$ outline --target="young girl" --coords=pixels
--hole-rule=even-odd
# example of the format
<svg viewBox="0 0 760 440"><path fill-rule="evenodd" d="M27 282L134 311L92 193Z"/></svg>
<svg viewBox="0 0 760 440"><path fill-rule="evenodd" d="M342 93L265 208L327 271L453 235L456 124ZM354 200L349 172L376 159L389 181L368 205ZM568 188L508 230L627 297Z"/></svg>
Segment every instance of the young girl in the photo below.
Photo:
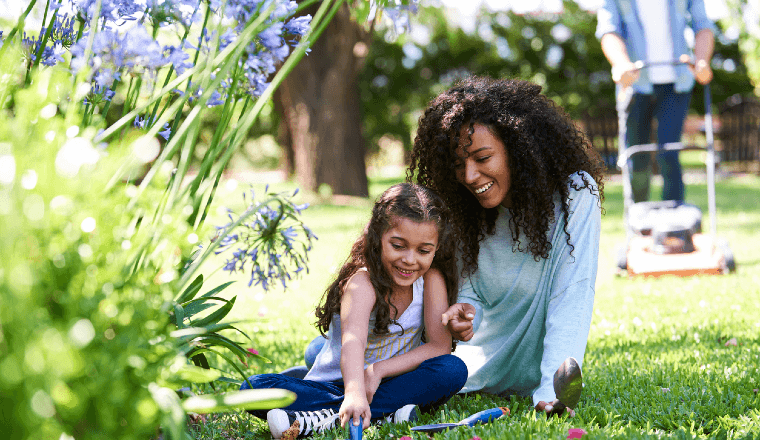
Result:
<svg viewBox="0 0 760 440"><path fill-rule="evenodd" d="M408 422L416 417L415 408L426 411L444 403L462 388L467 378L467 371L463 362L451 354L452 338L440 317L456 299L458 281L449 213L439 195L425 187L404 182L387 189L374 206L371 218L361 237L354 243L349 257L316 310L318 328L328 338L304 380L280 374L253 375L249 380L253 389L274 388L289 389L297 394L296 401L284 409L249 412L260 418L266 416L273 438L280 438L288 428L298 429L299 438L346 423L352 419L356 425L362 417L366 429L372 421ZM251 388L246 381L240 389Z"/></svg>

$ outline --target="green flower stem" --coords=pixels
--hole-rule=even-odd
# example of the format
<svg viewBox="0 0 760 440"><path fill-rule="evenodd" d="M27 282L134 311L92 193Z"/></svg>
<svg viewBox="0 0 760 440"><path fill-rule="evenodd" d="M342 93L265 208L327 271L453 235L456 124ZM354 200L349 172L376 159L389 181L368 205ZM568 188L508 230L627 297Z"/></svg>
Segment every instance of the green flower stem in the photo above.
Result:
<svg viewBox="0 0 760 440"><path fill-rule="evenodd" d="M265 23L269 16L275 9L277 3L272 3L264 12L260 14L248 24L235 43L229 46L233 46L232 55L224 58L225 62L218 70L214 72L216 76L214 80L209 81L212 65L206 65L207 73L201 82L204 91L193 111L204 106L213 93L220 85L222 80L226 77L233 66L237 66L239 60L247 45ZM170 199L168 203L169 207L173 205L179 192L181 183L188 170L190 154L194 149L196 144L197 134L200 128L199 120L194 123L193 135L186 138L185 143L178 167L178 179L174 182ZM230 47L228 46L220 55L224 54ZM189 121L186 120L182 125L187 125ZM146 183L144 180L141 185Z"/></svg>
<svg viewBox="0 0 760 440"><path fill-rule="evenodd" d="M342 4L344 0L337 0L330 9L330 1L323 2L319 9L315 15L315 20L323 19L316 30L312 29L305 37L306 43L302 42L288 58L265 91L257 100L250 112L244 113L245 117L241 125L239 120L232 134L232 140L224 155L218 163L216 176L221 175L232 156L248 131L260 113L264 105L271 97L278 86L293 69L303 56L311 42L315 40L319 37Z"/></svg>
<svg viewBox="0 0 760 440"><path fill-rule="evenodd" d="M5 44L0 48L0 59L4 54L4 53L10 45L13 38L18 31L24 27L25 21L26 18L36 4L37 0L31 0L29 5L19 18L16 25L9 33L5 40Z"/></svg>
<svg viewBox="0 0 760 440"><path fill-rule="evenodd" d="M74 78L72 90L74 94L74 100L78 101L80 99L79 94L79 88L82 86L89 75L90 68L86 64L83 68L79 70ZM91 54L94 40L94 32L90 32L87 38L87 41L83 55L83 60L88 60ZM74 105L69 105L66 113L65 120L68 125L73 125L78 106ZM100 17L100 11L102 7L102 0L97 0L95 7L95 12L93 18L93 22L97 22Z"/></svg>
<svg viewBox="0 0 760 440"><path fill-rule="evenodd" d="M216 169L219 174L223 172L225 167L262 110L264 105L272 96L274 92L284 79L294 68L304 55L308 46L319 37L342 4L344 0L337 0L330 9L330 1L323 2L312 21L316 20L325 19L319 23L317 30L312 29L304 38L301 43L287 59L270 84L264 92L257 100L250 112L244 113L245 117L241 124L239 120L235 128L230 145L221 159L220 164Z"/></svg>
<svg viewBox="0 0 760 440"><path fill-rule="evenodd" d="M165 88L174 72L174 66L170 65L169 69L166 75L163 86ZM180 41L179 47L181 48L183 44L186 40L189 34L191 26L185 26L185 30L183 35ZM160 102L157 101L150 115L149 121L153 121L156 116L159 106ZM204 20L202 29L205 29L209 15L209 9L207 8L206 14ZM199 51L199 47L196 51L195 62L197 62ZM197 8L201 8L202 0L199 0ZM154 26L154 30L158 30L158 26Z"/></svg>
<svg viewBox="0 0 760 440"><path fill-rule="evenodd" d="M231 155L234 151L242 142L248 131L255 121L265 104L272 96L274 92L279 86L287 75L292 71L304 55L308 46L320 36L342 4L345 0L335 0L334 2L328 1L323 2L314 17L312 23L317 20L319 24L317 29L312 29L304 38L308 44L301 43L288 58L272 80L270 84L255 103L251 110L245 117L240 125L242 128L231 141L232 148L227 152Z"/></svg>
<svg viewBox="0 0 760 440"><path fill-rule="evenodd" d="M58 10L55 10L52 16L48 26L40 42L37 54L32 67L36 68L39 64L41 60L44 49L50 36L52 32L53 26L58 14ZM46 8L44 15L46 18L50 1L50 0L47 1ZM42 23L44 27L45 18L43 18Z"/></svg>
<svg viewBox="0 0 760 440"><path fill-rule="evenodd" d="M233 116L237 102L235 94L238 84L239 71L243 68L238 64L237 70L233 76L233 82L229 89L222 113L220 121L215 131L214 136L206 153L201 164L198 174L189 187L189 196L195 198L193 214L189 217L188 223L195 223L203 196L196 197L201 181L208 176L215 159L223 148L224 144L220 143L220 139L228 126Z"/></svg>
<svg viewBox="0 0 760 440"><path fill-rule="evenodd" d="M194 225L194 229L197 230L199 229L207 217L215 192L224 170L226 167L225 163L224 166L220 167L221 171L216 173L216 176L213 187L204 208L203 213L200 219L195 221ZM251 97L247 96L240 114L244 114L247 108L251 101Z"/></svg>
<svg viewBox="0 0 760 440"><path fill-rule="evenodd" d="M112 100L109 100L105 103L102 114L105 121L107 114L110 109L111 103L112 105ZM120 83L120 79L115 79L113 84L111 88L113 89L111 90L116 90L117 87ZM107 89L106 92L104 93L107 93Z"/></svg>
<svg viewBox="0 0 760 440"><path fill-rule="evenodd" d="M305 1L299 2L297 7L295 11L294 10L294 15L313 4L317 3L321 0L307 0Z"/></svg>
<svg viewBox="0 0 760 440"><path fill-rule="evenodd" d="M143 80L141 75L136 78L134 90L133 88L131 95L132 96L128 95L124 105L124 110L132 110L138 107L138 101L142 87Z"/></svg>

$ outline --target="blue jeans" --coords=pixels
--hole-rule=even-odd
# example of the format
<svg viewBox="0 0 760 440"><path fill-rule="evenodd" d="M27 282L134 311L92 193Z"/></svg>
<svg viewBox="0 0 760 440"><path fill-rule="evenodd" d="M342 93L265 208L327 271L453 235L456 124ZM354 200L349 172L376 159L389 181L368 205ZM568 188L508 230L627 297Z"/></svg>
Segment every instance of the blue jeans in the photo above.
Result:
<svg viewBox="0 0 760 440"><path fill-rule="evenodd" d="M379 419L392 413L408 404L415 404L424 412L428 412L445 403L464 386L468 376L466 365L457 357L449 354L429 359L423 362L414 370L397 376L384 379L378 388L370 405L373 420ZM342 380L327 382L310 381L281 374L262 374L249 377L252 387L245 381L240 389L261 389L276 388L287 389L297 394L296 401L283 409L298 411L311 411L323 409L332 409L338 411L344 399L344 388ZM247 412L262 419L266 418L267 410L251 410Z"/></svg>
<svg viewBox="0 0 760 440"><path fill-rule="evenodd" d="M660 145L673 142L680 142L684 123L692 93L675 93L673 84L655 84L653 95L634 93L628 108L626 139L627 146L650 143L652 119L657 118L657 143ZM684 201L684 188L681 166L677 151L662 151L657 154L658 165L664 182L662 199ZM648 201L649 197L649 184L651 173L650 157L648 153L634 155L629 162L634 202Z"/></svg>

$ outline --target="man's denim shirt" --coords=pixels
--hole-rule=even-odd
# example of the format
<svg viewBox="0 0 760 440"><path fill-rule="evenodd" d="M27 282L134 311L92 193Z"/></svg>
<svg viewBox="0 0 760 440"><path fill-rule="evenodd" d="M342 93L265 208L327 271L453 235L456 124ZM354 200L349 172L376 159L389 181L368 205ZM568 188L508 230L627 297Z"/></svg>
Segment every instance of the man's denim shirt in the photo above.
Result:
<svg viewBox="0 0 760 440"><path fill-rule="evenodd" d="M624 40L631 61L646 60L646 46L644 30L635 0L604 0L604 4L597 12L598 23L595 35L600 41L602 36L608 33L616 33ZM668 5L670 21L673 30L671 34L675 60L684 54L691 55L691 49L688 45L684 33L687 26L693 30L695 37L701 30L709 29L716 35L716 28L714 24L707 16L703 0L669 0ZM680 93L689 92L694 84L694 77L685 64L678 64L676 68L677 78L675 84L675 91ZM653 94L653 87L646 73L646 69L643 69L638 80L633 86L636 93Z"/></svg>

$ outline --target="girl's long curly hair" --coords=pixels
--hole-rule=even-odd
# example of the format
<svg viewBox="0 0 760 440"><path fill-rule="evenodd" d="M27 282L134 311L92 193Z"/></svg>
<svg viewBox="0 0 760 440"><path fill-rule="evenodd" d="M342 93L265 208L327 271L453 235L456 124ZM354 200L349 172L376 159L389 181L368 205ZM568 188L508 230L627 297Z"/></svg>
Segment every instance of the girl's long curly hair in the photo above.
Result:
<svg viewBox="0 0 760 440"><path fill-rule="evenodd" d="M562 201L561 212L565 220L564 230L569 246L573 249L566 226L568 218L568 183L576 190L584 188L599 196L599 204L603 199L603 163L599 155L565 112L540 93L542 87L526 81L514 79L494 79L486 77L470 77L462 80L433 100L420 119L407 177L411 181L415 175L419 184L433 188L441 195L451 210L462 257L463 275L476 271L480 241L493 232L499 209L484 209L469 190L456 181L454 165L458 158L455 151L460 144L460 134L465 126L472 135L476 123L485 126L505 144L510 175L510 227L516 250L532 253L536 261L549 256L551 245L548 233L551 224L555 221L553 195L558 191ZM582 185L570 183L570 175L584 170ZM471 139L462 139L461 145L471 145ZM521 232L528 243L520 243ZM595 180L596 185L589 179L589 175Z"/></svg>
<svg viewBox="0 0 760 440"><path fill-rule="evenodd" d="M390 310L393 306L390 300L394 285L382 262L382 236L401 218L419 222L433 221L437 225L438 235L438 245L431 267L439 270L444 276L449 306L456 302L458 280L451 214L442 199L432 190L423 186L410 183L401 183L391 187L382 194L374 206L370 220L363 233L352 246L350 254L340 270L336 280L332 283L323 295L321 303L316 309L317 327L323 335L328 331L333 315L339 314L342 295L346 283L360 268L366 267L375 292L376 301L373 309L376 313L374 333L379 335L388 333L388 326L392 322Z"/></svg>

